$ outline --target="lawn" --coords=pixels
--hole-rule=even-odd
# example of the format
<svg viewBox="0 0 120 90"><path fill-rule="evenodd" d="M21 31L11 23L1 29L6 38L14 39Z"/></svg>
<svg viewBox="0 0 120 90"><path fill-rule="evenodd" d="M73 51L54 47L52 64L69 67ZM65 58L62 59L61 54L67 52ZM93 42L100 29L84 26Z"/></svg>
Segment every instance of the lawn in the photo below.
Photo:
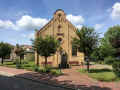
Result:
<svg viewBox="0 0 120 90"><path fill-rule="evenodd" d="M86 69L82 69L78 70L81 74L82 73L86 74L90 77L96 80L101 81L107 82L116 81L120 81L120 78L116 77L117 76L113 73L112 69L108 69L104 68L105 69L90 69L90 70L89 74Z"/></svg>
<svg viewBox="0 0 120 90"><path fill-rule="evenodd" d="M59 69L55 69L51 67L47 67L47 68L36 66L34 61L30 61L24 60L26 61L22 60L22 64L21 65L19 64L21 66L18 67L14 62L10 61L5 61L3 65L0 63L0 66L4 66L14 68L20 69L24 69L32 71L34 71L42 73L51 73L53 75L57 75L57 76L62 74L62 73Z"/></svg>
<svg viewBox="0 0 120 90"><path fill-rule="evenodd" d="M30 62L22 61L21 68L22 69L33 70L34 66L35 66L34 61L28 61ZM1 66L5 66L13 68L16 68L16 64L14 62L10 61L5 61L3 65L1 64L0 63Z"/></svg>

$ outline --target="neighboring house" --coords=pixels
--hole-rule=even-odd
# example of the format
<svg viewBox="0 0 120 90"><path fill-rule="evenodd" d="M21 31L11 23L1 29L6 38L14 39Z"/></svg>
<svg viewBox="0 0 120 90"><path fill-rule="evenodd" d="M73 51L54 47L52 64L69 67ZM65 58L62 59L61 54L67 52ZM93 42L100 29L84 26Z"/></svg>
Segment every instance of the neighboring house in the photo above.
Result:
<svg viewBox="0 0 120 90"><path fill-rule="evenodd" d="M32 46L30 45L22 45L22 48L25 50L24 59L28 59L26 58L34 55L34 50Z"/></svg>
<svg viewBox="0 0 120 90"><path fill-rule="evenodd" d="M77 37L76 32L77 30L75 26L70 23L72 22L70 22L66 19L66 15L63 10L59 9L54 13L54 14L53 18L42 28L38 31L36 32L35 37L39 37L40 36L45 37L46 35L50 35L56 38L60 43L62 48L62 52L60 54L59 50L55 55L48 57L48 64L50 64L54 67L58 67L59 65L74 64L81 64L79 63L84 62L84 54L79 52L78 51L77 49L72 47L72 39L75 37ZM42 65L46 62L45 61L44 57L38 55L36 51L35 53L35 63L36 61L36 64L39 59L39 64Z"/></svg>
<svg viewBox="0 0 120 90"><path fill-rule="evenodd" d="M32 46L30 45L21 45L20 48L21 46L24 50L25 51L23 59L27 59L25 58L30 55L34 55L34 51ZM16 52L15 54L16 47L14 47L11 53L11 55L10 55L12 60L15 60L17 57Z"/></svg>

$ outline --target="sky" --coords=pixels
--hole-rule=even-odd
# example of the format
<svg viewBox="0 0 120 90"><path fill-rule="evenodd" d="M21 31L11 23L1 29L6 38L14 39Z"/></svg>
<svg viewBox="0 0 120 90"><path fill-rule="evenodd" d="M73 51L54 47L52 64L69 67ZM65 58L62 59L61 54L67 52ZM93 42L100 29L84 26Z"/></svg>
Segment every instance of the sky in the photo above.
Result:
<svg viewBox="0 0 120 90"><path fill-rule="evenodd" d="M110 26L111 27L115 25L120 25L120 0L0 0L0 41L6 42L14 45L19 44L31 44L31 39L34 39L34 35L35 29L39 29L38 30L43 27L46 23L48 23L51 18L53 17L53 13L58 9L63 9L67 16L65 17L78 28L80 29L83 25L95 28L96 32L101 33L101 38Z"/></svg>

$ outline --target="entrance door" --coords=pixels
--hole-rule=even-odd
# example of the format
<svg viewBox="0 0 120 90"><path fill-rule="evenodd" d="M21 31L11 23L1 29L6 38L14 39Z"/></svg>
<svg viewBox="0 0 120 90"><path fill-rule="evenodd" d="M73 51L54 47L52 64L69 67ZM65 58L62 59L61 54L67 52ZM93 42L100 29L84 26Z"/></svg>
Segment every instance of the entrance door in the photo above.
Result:
<svg viewBox="0 0 120 90"><path fill-rule="evenodd" d="M61 68L67 68L68 67L67 62L67 54L65 53L63 54L61 54Z"/></svg>

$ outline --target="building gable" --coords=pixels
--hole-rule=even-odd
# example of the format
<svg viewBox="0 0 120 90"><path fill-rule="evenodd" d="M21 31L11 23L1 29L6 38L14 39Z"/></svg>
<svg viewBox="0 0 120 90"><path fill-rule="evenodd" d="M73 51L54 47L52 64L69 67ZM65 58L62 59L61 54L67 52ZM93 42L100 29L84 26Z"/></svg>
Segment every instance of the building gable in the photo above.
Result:
<svg viewBox="0 0 120 90"><path fill-rule="evenodd" d="M37 32L39 36L40 35L42 34L43 36L47 34L48 35L54 35L55 33L59 28L59 27L64 26L64 27L61 28L65 28L64 24L66 25L67 28L67 26L72 28L71 31L72 29L71 33L72 31L76 32L77 29L75 27L71 22L66 19L66 15L63 10L59 9L55 11L57 12L54 13L54 17L42 28ZM56 30L56 31L55 32L55 30ZM61 33L61 35L62 35L62 34Z"/></svg>

